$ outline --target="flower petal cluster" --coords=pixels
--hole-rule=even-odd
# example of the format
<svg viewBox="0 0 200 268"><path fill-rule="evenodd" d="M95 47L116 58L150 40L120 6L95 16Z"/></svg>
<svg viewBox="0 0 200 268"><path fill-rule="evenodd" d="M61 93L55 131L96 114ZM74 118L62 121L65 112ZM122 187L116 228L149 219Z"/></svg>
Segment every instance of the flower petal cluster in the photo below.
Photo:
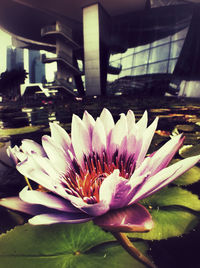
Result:
<svg viewBox="0 0 200 268"><path fill-rule="evenodd" d="M71 223L78 223L93 220L97 224L108 230L129 231L139 231L150 230L153 226L152 219L147 209L137 203L165 186L194 165L200 160L200 156L191 157L180 161L170 166L169 163L183 142L183 137L179 135L174 137L158 150L150 155L146 155L158 123L158 117L148 126L147 112L145 112L140 120L136 123L134 113L130 110L125 114L121 114L119 119L115 124L111 113L106 109L104 109L96 120L85 110L82 120L74 114L72 119L71 136L56 123L50 123L51 136L46 135L42 137L42 145L27 139L23 140L21 146L8 149L8 153L15 163L19 172L39 185L38 189L32 190L26 187L20 192L19 197L8 197L0 200L0 205L34 215L29 221L32 224L49 224L62 222Z"/></svg>

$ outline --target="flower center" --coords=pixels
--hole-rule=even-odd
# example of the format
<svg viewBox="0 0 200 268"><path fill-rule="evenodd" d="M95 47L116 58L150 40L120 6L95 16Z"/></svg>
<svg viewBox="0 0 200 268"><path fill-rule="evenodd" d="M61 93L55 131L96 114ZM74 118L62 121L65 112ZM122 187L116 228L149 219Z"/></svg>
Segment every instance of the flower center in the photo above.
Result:
<svg viewBox="0 0 200 268"><path fill-rule="evenodd" d="M81 168L75 159L70 171L65 177L64 181L66 192L75 196L80 197L88 204L93 204L99 202L99 190L103 181L116 169L119 169L120 173L120 176L129 179L133 172L135 167L134 159L134 155L132 155L127 158L126 155L122 155L118 156L117 150L109 162L106 152L103 153L101 158L100 156L94 152L92 156L84 157L84 168Z"/></svg>

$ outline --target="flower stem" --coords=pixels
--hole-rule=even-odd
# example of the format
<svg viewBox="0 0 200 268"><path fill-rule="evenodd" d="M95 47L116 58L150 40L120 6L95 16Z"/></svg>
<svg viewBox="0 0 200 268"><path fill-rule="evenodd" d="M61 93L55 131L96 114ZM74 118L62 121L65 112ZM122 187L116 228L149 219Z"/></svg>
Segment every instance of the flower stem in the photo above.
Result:
<svg viewBox="0 0 200 268"><path fill-rule="evenodd" d="M135 247L126 235L125 233L116 232L112 232L113 236L117 239L125 250L133 257L138 260L142 263L144 264L148 267L152 268L156 268L155 264L154 264L145 256Z"/></svg>

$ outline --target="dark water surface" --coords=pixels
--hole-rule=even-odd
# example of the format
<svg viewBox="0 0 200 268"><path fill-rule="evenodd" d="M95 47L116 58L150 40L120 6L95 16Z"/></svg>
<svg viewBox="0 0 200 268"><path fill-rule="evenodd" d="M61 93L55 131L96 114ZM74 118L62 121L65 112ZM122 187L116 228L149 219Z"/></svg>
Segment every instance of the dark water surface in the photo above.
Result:
<svg viewBox="0 0 200 268"><path fill-rule="evenodd" d="M0 105L0 134L1 152L3 152L4 145L9 143L12 145L19 144L23 138L31 138L39 143L43 134L49 133L49 122L58 121L69 133L72 113L82 116L85 109L95 117L99 116L102 108L106 107L111 111L116 121L119 117L119 114L132 109L135 113L137 120L142 116L144 109L148 111L150 123L157 115L160 118L157 132L151 150L160 146L169 139L169 136L174 133L183 133L186 137L185 144L192 145L200 144L200 101L196 99L182 99L166 97L160 98L137 99L130 96L128 97L102 98L88 98L81 101L76 100L68 102L54 101L46 101L42 103L9 103ZM151 253L158 267L163 268L177 268L181 267L196 268L200 267L200 229L198 226L196 230L179 238L171 238L167 240L150 242ZM0 197L17 194L24 185L24 181L21 177L15 170L9 171L1 165L0 168ZM200 187L198 182L193 186L189 187L193 193L200 195ZM0 213L4 213L3 209L0 209ZM1 154L0 160L4 160ZM13 180L13 173L15 175Z"/></svg>

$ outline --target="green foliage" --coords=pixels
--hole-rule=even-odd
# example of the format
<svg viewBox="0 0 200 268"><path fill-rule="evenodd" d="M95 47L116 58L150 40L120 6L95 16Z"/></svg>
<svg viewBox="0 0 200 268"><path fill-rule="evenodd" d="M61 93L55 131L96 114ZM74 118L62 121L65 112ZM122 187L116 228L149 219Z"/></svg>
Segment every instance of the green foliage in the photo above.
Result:
<svg viewBox="0 0 200 268"><path fill-rule="evenodd" d="M26 267L33 268L39 267L46 268L85 268L83 267L91 268L95 267L100 268L105 267L114 267L118 268L131 267L144 268L144 266L130 256L126 251L122 250L121 246L115 242L113 236L109 233L105 232L91 222L81 224L60 224L45 226L32 226L28 224L16 227L15 229L0 236L0 268L10 267L11 268L22 268ZM146 244L139 242L141 243L135 243L136 247L144 253L147 249Z"/></svg>
<svg viewBox="0 0 200 268"><path fill-rule="evenodd" d="M141 203L150 209L151 214L154 222L154 228L150 232L146 233L133 233L129 234L130 237L135 238L139 238L147 240L157 240L166 239L170 237L175 237L187 233L193 229L197 225L199 220L196 211L200 211L200 201L197 196L188 191L178 187L172 187L168 188L164 188L153 195L141 201Z"/></svg>

